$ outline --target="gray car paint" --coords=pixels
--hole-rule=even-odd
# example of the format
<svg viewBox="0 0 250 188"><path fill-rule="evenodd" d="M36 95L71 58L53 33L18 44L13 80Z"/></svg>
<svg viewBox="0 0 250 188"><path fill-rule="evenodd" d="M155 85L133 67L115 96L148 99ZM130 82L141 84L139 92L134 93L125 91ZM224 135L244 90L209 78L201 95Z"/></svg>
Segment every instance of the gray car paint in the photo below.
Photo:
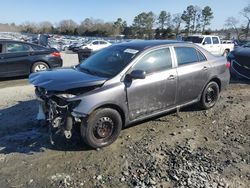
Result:
<svg viewBox="0 0 250 188"><path fill-rule="evenodd" d="M220 82L220 90L224 89L229 84L230 76L229 71L226 67L226 59L216 57L197 45L185 43L178 43L174 44L162 45L147 49L136 58L119 74L113 78L106 81L103 86L91 91L68 100L70 101L81 100L80 104L76 108L72 109L74 113L83 116L89 116L94 110L103 106L109 106L119 110L123 117L124 117L125 125L147 118L187 105L192 104L199 101L203 90L207 83L213 80ZM127 74L130 72L134 64L149 52L164 47L170 47L173 64L172 69L166 70L149 75L147 75L145 79L139 80L133 80L129 84L125 78ZM178 67L177 59L174 50L175 46L188 46L193 47L201 51L206 57L208 61L200 62ZM170 76L174 76L174 79L168 80ZM207 67L206 71L203 67Z"/></svg>

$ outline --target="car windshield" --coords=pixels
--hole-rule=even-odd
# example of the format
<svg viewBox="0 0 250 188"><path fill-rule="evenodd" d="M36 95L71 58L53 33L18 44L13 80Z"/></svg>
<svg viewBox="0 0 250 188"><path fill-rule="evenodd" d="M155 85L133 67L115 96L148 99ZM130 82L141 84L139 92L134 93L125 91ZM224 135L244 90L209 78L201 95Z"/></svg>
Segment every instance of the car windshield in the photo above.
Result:
<svg viewBox="0 0 250 188"><path fill-rule="evenodd" d="M140 50L133 49L123 46L113 46L108 48L107 48L91 56L80 64L78 67L83 71L87 72L91 74L95 74L99 76L106 77L110 78L116 75L124 69L131 61L131 60L135 58L139 51Z"/></svg>
<svg viewBox="0 0 250 188"><path fill-rule="evenodd" d="M187 41L195 43L201 43L203 41L203 37L193 36L192 37L188 37L184 40Z"/></svg>

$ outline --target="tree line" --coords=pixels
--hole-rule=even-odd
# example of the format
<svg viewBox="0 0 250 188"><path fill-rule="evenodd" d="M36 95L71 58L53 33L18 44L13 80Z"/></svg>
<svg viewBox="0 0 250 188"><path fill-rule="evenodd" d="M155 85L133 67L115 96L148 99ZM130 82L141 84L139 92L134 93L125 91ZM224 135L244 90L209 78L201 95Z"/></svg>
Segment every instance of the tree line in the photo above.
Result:
<svg viewBox="0 0 250 188"><path fill-rule="evenodd" d="M135 16L131 25L128 25L126 21L120 18L113 22L105 22L99 19L87 18L80 22L79 24L70 19L61 21L55 25L48 21L46 21L39 23L35 23L27 22L17 26L13 23L8 26L22 32L29 33L42 33L59 34L70 35L93 36L105 37L114 36L123 36L126 38L153 39L152 38L160 39L175 38L178 34L187 35L199 33L200 34L208 34L212 31L209 27L213 18L214 18L212 9L208 5L202 8L194 5L190 5L181 13L172 14L164 10L157 15L151 11L149 12L143 12ZM243 32L246 38L249 34L250 20L250 4L243 9L241 13L247 22L246 26L243 25L239 28L239 21L233 17L228 18L225 22L228 30L236 33L239 39Z"/></svg>

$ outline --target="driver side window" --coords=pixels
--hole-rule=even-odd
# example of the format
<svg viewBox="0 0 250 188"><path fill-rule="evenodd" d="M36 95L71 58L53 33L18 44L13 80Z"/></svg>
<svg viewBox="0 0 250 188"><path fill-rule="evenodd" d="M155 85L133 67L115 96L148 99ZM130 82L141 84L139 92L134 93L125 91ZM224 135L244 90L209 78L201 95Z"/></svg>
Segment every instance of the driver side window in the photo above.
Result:
<svg viewBox="0 0 250 188"><path fill-rule="evenodd" d="M206 45L207 44L211 44L212 42L211 43L211 38L210 37L206 37L204 41Z"/></svg>
<svg viewBox="0 0 250 188"><path fill-rule="evenodd" d="M99 43L99 41L95 41L91 44L96 45L100 44Z"/></svg>
<svg viewBox="0 0 250 188"><path fill-rule="evenodd" d="M133 68L133 70L142 70L146 72L148 74L160 71L163 71L172 68L172 62L170 50L169 48L163 48L165 49L160 49L150 52L140 59Z"/></svg>

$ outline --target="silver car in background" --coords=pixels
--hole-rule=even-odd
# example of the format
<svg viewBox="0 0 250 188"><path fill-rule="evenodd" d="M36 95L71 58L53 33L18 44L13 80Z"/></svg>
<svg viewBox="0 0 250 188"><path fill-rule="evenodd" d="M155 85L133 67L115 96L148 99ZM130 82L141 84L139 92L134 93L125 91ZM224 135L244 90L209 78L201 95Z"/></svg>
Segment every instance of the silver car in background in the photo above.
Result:
<svg viewBox="0 0 250 188"><path fill-rule="evenodd" d="M51 130L60 130L65 134L66 138L71 138L71 129L79 124L82 137L87 144L94 148L97 148L109 145L117 139L121 129L133 123L196 103L199 103L202 109L208 109L214 106L219 98L219 94L229 83L230 78L229 69L230 65L224 57L216 57L197 45L189 43L173 41L161 41L154 40L150 41L136 41L114 45L103 50L93 55L76 67L63 69L58 69L31 74L29 80L36 88L36 94L41 102L39 114L48 121Z"/></svg>

